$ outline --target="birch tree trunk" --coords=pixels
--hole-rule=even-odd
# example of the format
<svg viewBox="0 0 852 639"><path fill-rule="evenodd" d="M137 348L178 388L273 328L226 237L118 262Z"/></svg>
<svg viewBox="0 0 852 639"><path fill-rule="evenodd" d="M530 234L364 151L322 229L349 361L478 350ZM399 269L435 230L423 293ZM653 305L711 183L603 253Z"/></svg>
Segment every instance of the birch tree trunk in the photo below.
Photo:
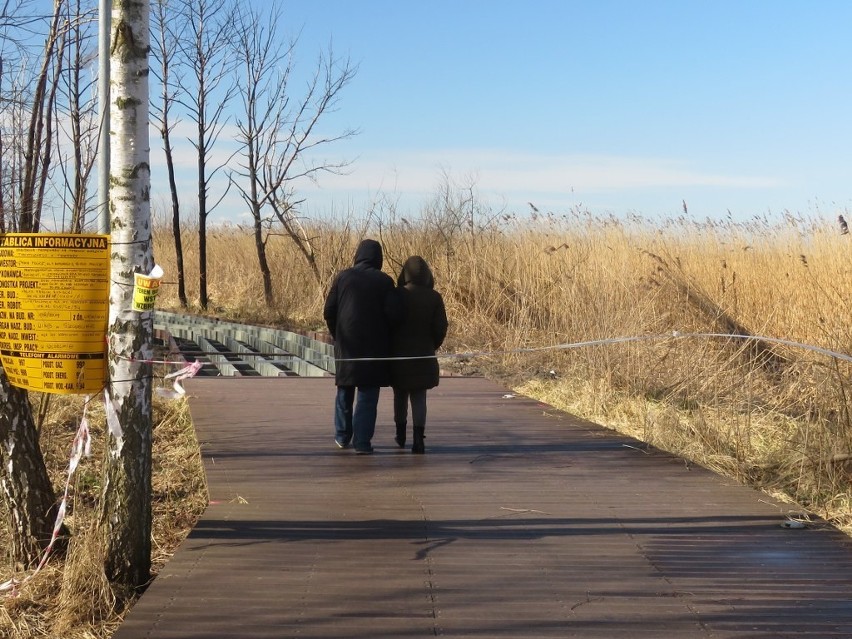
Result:
<svg viewBox="0 0 852 639"><path fill-rule="evenodd" d="M153 317L151 312L132 311L134 273L149 273L153 267L150 215L150 178L148 124L148 66L150 5L148 0L123 0L113 3L110 65L112 70L110 114L111 129L110 196L112 243L109 331L109 383L105 398L109 442L101 504L100 522L105 550L105 571L119 600L125 600L149 581L151 561L151 454L152 432L151 409L151 366L153 335Z"/></svg>
<svg viewBox="0 0 852 639"><path fill-rule="evenodd" d="M41 214L40 202L52 158L45 137L50 129L58 70L61 66L60 3L55 4L42 58L33 77L13 63L12 69L4 69L0 58L0 76L18 78L9 85L2 85L2 126L0 134L0 231L36 231ZM39 443L39 437L27 391L11 385L5 372L0 365L0 499L6 507L1 510L8 518L10 544L4 550L17 568L24 569L35 565L50 542L58 506ZM27 17L12 9L12 14L5 13L4 30L27 27ZM24 89L29 80L36 87L32 93ZM54 545L54 552L64 547L64 540Z"/></svg>
<svg viewBox="0 0 852 639"><path fill-rule="evenodd" d="M8 551L15 565L21 569L31 567L38 562L42 551L49 544L57 511L56 495L50 482L39 445L38 434L33 419L27 391L10 385L4 370L0 367L0 467L0 491L10 519L11 545Z"/></svg>

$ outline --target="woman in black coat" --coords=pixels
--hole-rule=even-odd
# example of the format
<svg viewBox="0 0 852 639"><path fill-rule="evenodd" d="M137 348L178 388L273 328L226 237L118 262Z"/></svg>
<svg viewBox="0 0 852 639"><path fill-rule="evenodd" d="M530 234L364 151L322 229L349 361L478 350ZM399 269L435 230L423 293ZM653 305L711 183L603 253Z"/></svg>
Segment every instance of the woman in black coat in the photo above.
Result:
<svg viewBox="0 0 852 639"><path fill-rule="evenodd" d="M403 309L403 321L393 331L392 352L394 357L409 357L413 359L391 360L391 383L394 394L394 419L396 427L395 440L400 447L405 447L408 406L410 401L413 424L413 453L425 453L426 390L439 385L439 368L435 353L444 341L449 326L442 297L434 288L434 278L426 261L421 256L412 256L407 259L397 281L397 294Z"/></svg>

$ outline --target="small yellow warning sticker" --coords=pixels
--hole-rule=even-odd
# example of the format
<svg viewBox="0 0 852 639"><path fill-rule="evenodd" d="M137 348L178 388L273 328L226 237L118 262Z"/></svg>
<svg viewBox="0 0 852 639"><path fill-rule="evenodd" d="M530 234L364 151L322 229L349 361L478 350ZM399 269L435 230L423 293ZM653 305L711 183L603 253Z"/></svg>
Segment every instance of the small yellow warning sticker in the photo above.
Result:
<svg viewBox="0 0 852 639"><path fill-rule="evenodd" d="M132 309L140 312L153 311L163 272L162 268L156 265L150 274L135 273L134 281L135 285L134 289Z"/></svg>

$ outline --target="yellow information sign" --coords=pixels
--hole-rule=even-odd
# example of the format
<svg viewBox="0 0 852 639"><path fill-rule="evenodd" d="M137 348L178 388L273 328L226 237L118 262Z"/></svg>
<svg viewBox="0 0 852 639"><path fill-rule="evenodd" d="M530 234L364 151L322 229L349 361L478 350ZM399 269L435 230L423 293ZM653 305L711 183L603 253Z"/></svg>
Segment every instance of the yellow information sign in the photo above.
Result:
<svg viewBox="0 0 852 639"><path fill-rule="evenodd" d="M93 393L101 391L106 381L106 334L109 306L110 258L109 235L49 234L0 234L0 360L10 382L17 387L51 393Z"/></svg>

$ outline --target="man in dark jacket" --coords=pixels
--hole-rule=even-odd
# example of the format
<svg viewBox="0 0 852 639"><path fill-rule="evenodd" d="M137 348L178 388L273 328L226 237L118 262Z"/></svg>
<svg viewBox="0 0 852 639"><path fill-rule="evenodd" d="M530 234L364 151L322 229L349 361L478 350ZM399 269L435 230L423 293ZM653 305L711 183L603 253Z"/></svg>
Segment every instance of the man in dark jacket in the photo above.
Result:
<svg viewBox="0 0 852 639"><path fill-rule="evenodd" d="M358 246L352 267L342 271L335 277L324 305L324 318L334 341L336 363L335 440L338 447L345 448L351 441L357 453L368 454L374 452L371 443L375 428L380 387L390 385L388 361L384 360L352 361L361 358L386 358L390 356L392 309L388 301L394 288L393 278L381 271L383 260L381 245L374 240L366 239Z"/></svg>

